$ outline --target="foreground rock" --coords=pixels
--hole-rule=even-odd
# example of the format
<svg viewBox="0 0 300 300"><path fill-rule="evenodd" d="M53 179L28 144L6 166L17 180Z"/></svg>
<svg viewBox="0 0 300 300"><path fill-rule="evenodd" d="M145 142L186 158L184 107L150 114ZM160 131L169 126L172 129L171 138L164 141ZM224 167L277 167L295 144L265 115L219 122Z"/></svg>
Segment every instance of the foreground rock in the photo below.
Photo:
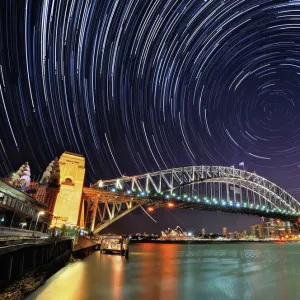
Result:
<svg viewBox="0 0 300 300"><path fill-rule="evenodd" d="M9 300L7 299L14 300L21 300L23 299L38 288L39 287L44 284L47 278L47 274L45 273L34 274L30 273L31 274L26 274L25 277L9 286L10 287L6 288L2 294L0 294L0 300Z"/></svg>

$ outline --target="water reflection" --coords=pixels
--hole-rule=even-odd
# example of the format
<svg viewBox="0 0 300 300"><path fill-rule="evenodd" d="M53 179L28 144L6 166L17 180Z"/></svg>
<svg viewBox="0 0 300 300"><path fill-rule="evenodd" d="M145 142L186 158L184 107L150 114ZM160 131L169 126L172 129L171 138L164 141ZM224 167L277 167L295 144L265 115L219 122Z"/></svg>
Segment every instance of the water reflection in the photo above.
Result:
<svg viewBox="0 0 300 300"><path fill-rule="evenodd" d="M200 245L141 244L131 245L129 261L119 256L101 254L97 252L81 262L70 264L48 280L46 284L27 299L134 299L223 299L300 299L300 288L298 277L300 269L300 244L248 244Z"/></svg>
<svg viewBox="0 0 300 300"><path fill-rule="evenodd" d="M176 257L177 252L179 251L180 245L162 245L150 244L145 244L141 246L142 252L145 256L140 262L140 266L137 273L136 282L139 282L139 289L137 299L150 299L152 296L156 299L176 299L177 291L178 269Z"/></svg>

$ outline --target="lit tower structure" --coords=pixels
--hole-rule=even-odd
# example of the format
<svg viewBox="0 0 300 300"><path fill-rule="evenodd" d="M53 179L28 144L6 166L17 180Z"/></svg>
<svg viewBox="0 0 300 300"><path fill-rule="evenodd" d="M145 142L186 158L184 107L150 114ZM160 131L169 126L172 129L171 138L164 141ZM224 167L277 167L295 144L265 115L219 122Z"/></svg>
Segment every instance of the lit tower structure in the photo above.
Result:
<svg viewBox="0 0 300 300"><path fill-rule="evenodd" d="M48 206L48 210L52 216L52 214L53 214L56 201L60 188L60 168L58 158L55 158L48 166L42 176L39 187L37 193L36 198L47 205Z"/></svg>
<svg viewBox="0 0 300 300"><path fill-rule="evenodd" d="M82 155L69 152L64 152L61 156L58 162L60 169L60 179L59 177L60 189L57 195L56 201L54 206L53 213L56 217L56 219L52 221L52 226L61 227L65 222L70 225L77 226L84 226L84 210L83 206L82 193L84 181L85 173L85 159Z"/></svg>
<svg viewBox="0 0 300 300"><path fill-rule="evenodd" d="M28 162L25 162L13 176L12 179L11 184L16 188L23 190L30 185L31 180L30 175L31 175L30 170L30 168Z"/></svg>

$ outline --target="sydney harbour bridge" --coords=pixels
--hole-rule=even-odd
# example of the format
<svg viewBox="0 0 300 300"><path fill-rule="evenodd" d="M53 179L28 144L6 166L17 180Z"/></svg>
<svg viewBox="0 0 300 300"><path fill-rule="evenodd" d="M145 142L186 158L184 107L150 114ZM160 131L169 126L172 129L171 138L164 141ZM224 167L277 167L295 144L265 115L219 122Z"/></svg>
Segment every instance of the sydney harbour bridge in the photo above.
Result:
<svg viewBox="0 0 300 300"><path fill-rule="evenodd" d="M85 224L94 234L98 233L112 223L140 206L146 206L149 212L161 207L201 210L217 211L240 214L246 214L279 219L292 222L295 226L300 215L300 203L287 192L274 183L254 173L232 167L216 166L190 166L165 170L134 176L123 176L119 178L107 180L100 180L94 184L92 188L87 188L84 193L89 196L85 197L86 209Z"/></svg>
<svg viewBox="0 0 300 300"><path fill-rule="evenodd" d="M145 207L150 214L157 208L202 210L251 215L278 219L292 223L297 230L300 217L300 203L291 195L274 183L252 172L232 167L218 166L194 166L175 168L132 176L122 176L118 178L98 181L89 187L84 187L85 163L85 158L79 154L64 152L58 161L58 157L50 163L39 182L31 189L29 164L24 164L8 183L1 181L0 192L1 192L0 203L4 210L0 225L10 227L15 223L22 222L26 229L33 229L29 224L35 224L34 229L38 228L59 227L66 225L84 228L90 232L97 234L114 222L141 206ZM28 185L27 192L23 189L19 190L24 181Z"/></svg>

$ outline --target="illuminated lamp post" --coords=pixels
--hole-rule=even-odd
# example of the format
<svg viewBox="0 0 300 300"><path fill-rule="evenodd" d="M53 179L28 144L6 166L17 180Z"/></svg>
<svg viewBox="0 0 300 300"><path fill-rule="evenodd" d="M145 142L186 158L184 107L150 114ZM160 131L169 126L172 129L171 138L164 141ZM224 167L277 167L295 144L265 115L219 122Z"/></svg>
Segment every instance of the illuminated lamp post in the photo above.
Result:
<svg viewBox="0 0 300 300"><path fill-rule="evenodd" d="M23 227L21 227L23 230L24 226L27 226L27 223L25 222L19 224Z"/></svg>
<svg viewBox="0 0 300 300"><path fill-rule="evenodd" d="M167 205L169 209L170 208L173 208L174 207L174 203L170 202L169 201Z"/></svg>
<svg viewBox="0 0 300 300"><path fill-rule="evenodd" d="M55 234L57 223L58 218L60 218L55 212L53 215L55 219L55 224L53 228L52 236L55 236Z"/></svg>
<svg viewBox="0 0 300 300"><path fill-rule="evenodd" d="M40 211L38 214L36 223L34 229L35 232L36 230L37 225L40 215L44 215L46 213L44 211Z"/></svg>

